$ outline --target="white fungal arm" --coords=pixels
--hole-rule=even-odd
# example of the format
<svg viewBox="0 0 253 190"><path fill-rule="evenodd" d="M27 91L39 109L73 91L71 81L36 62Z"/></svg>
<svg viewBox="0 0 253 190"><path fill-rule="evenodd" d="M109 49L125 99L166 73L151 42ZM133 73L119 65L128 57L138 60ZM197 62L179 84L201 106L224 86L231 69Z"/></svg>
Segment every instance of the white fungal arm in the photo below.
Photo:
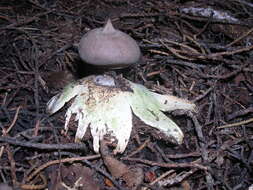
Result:
<svg viewBox="0 0 253 190"><path fill-rule="evenodd" d="M161 95L150 91L145 87L141 85L130 82L131 87L134 92L130 100L132 109L135 115L141 119L145 123L160 130L170 138L172 142L176 143L181 144L184 136L183 133L176 123L166 116L162 111L169 111L178 109L189 110L194 110L195 104L183 99L178 98L174 96L165 95Z"/></svg>
<svg viewBox="0 0 253 190"><path fill-rule="evenodd" d="M56 112L64 106L65 104L66 103L76 96L83 92L89 91L88 90L86 86L81 84L72 83L68 85L63 89L62 93L58 94L51 98L49 102L47 104L47 112L51 114L55 113Z"/></svg>
<svg viewBox="0 0 253 190"><path fill-rule="evenodd" d="M178 109L186 110L195 111L196 107L197 106L193 103L185 99L180 98L170 95L163 95L152 92L150 92L157 101L158 101L160 108L161 111L172 111Z"/></svg>
<svg viewBox="0 0 253 190"><path fill-rule="evenodd" d="M145 87L141 85L133 83L125 79L121 79L120 87L116 85L114 78L104 75L100 75L98 76L91 76L80 80L67 86L62 93L55 96L48 102L48 109L50 113L54 113L64 106L64 104L72 99L72 103L66 113L65 129L67 132L69 122L72 115L75 114L75 119L78 123L75 141L78 142L83 138L88 127L90 127L92 138L93 136L93 148L95 152L99 151L100 142L106 134L112 141L117 141L117 145L113 153L121 153L125 150L129 140L132 128L132 112L141 120L145 123L160 130L171 139L172 142L182 144L184 135L178 125L165 115L162 111L170 111L178 109L189 110L195 110L195 104L183 99L167 95L161 95L150 91Z"/></svg>

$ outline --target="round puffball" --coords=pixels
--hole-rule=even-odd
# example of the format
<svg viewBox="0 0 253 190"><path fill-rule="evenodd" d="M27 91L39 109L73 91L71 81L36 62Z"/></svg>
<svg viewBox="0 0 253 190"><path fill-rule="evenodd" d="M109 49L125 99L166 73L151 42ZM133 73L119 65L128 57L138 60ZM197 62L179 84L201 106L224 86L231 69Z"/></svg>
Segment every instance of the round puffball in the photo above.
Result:
<svg viewBox="0 0 253 190"><path fill-rule="evenodd" d="M85 34L82 38L79 44L79 54L82 60L87 63L98 66L112 68L123 68L135 63L140 59L141 54L140 49L138 45L134 39L127 34L119 30L115 29L109 19L105 26L102 28L97 28L90 31Z"/></svg>

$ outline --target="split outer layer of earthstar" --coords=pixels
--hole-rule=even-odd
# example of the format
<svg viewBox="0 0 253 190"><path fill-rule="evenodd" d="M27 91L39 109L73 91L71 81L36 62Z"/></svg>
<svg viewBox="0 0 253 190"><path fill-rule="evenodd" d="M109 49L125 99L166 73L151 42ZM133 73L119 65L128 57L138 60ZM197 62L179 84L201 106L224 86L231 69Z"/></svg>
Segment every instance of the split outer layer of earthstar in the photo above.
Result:
<svg viewBox="0 0 253 190"><path fill-rule="evenodd" d="M92 75L79 80L66 86L62 92L51 98L47 106L48 112L52 114L56 112L64 106L68 102L72 99L72 103L66 113L65 129L67 132L69 122L72 115L75 115L75 120L78 121L78 125L75 140L76 142L80 142L89 127L93 140L93 148L95 152L99 152L100 142L108 134L111 138L112 142L117 142L117 145L113 153L121 153L125 150L131 135L132 125L132 114L134 114L146 124L155 128L156 128L162 132L173 142L180 145L183 141L184 134L177 124L164 114L163 112L172 111L178 109L194 111L195 109L195 104L183 99L175 97L175 96L163 95L152 92L142 85L134 83L124 78L117 78L106 75Z"/></svg>

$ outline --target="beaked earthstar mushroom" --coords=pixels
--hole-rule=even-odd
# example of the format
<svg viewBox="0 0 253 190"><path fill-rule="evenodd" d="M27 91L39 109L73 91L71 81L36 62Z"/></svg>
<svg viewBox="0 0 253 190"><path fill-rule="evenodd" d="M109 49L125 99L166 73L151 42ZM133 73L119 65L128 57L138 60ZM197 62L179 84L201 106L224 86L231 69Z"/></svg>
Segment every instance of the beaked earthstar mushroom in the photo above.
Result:
<svg viewBox="0 0 253 190"><path fill-rule="evenodd" d="M138 45L134 39L127 34L121 31L114 28L112 24L110 18L106 24L103 28L97 28L90 31L85 34L80 41L78 50L81 58L86 63L106 68L113 68L115 69L127 67L132 64L136 63L140 58L141 54L140 49Z"/></svg>

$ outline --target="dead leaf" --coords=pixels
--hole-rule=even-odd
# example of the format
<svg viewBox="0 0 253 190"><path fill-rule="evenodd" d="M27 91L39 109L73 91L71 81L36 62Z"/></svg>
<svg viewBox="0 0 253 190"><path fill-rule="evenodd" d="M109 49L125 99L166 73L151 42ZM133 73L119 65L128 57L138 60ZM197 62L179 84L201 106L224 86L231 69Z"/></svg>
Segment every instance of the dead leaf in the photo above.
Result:
<svg viewBox="0 0 253 190"><path fill-rule="evenodd" d="M132 168L128 169L128 170L124 175L123 173L122 179L126 182L127 186L132 188L133 189L137 189L139 185L143 182L144 176L144 174L142 168L136 167L137 168Z"/></svg>
<svg viewBox="0 0 253 190"><path fill-rule="evenodd" d="M111 174L113 176L116 178L120 178L121 177L128 171L128 167L125 164L110 156L107 156L103 157L103 159L104 163Z"/></svg>
<svg viewBox="0 0 253 190"><path fill-rule="evenodd" d="M157 177L155 173L156 172L150 171L149 171L145 173L145 181L149 183L153 182Z"/></svg>
<svg viewBox="0 0 253 190"><path fill-rule="evenodd" d="M223 33L230 38L234 40L240 37L246 33L250 28L246 26L236 25L216 24L214 24L211 26L213 31L219 33ZM246 38L248 41L252 41L253 39L253 32L246 37ZM243 40L241 41L238 42L241 43L245 41Z"/></svg>
<svg viewBox="0 0 253 190"><path fill-rule="evenodd" d="M52 170L54 171L49 174L51 180L51 184L48 188L48 190L65 190L68 188L74 190L100 190L100 187L99 187L97 182L94 180L93 175L93 171L87 167L86 167L81 164L72 164L72 165L68 167L64 165L60 166L60 171L56 170ZM62 178L57 180L56 180L58 175L59 177L59 172L61 172L61 174Z"/></svg>
<svg viewBox="0 0 253 190"><path fill-rule="evenodd" d="M131 188L132 190L137 189L137 188L142 182L144 178L143 170L142 169L138 167L134 167L130 168L125 164L122 162L111 156L108 149L106 141L102 140L100 146L100 150L102 157L103 161L111 175L116 178L119 179L119 178L124 180L127 186Z"/></svg>
<svg viewBox="0 0 253 190"><path fill-rule="evenodd" d="M105 178L104 182L106 186L111 187L113 187L114 186L111 180L107 178Z"/></svg>
<svg viewBox="0 0 253 190"><path fill-rule="evenodd" d="M184 190L191 190L191 187L188 181L183 181L181 184Z"/></svg>

